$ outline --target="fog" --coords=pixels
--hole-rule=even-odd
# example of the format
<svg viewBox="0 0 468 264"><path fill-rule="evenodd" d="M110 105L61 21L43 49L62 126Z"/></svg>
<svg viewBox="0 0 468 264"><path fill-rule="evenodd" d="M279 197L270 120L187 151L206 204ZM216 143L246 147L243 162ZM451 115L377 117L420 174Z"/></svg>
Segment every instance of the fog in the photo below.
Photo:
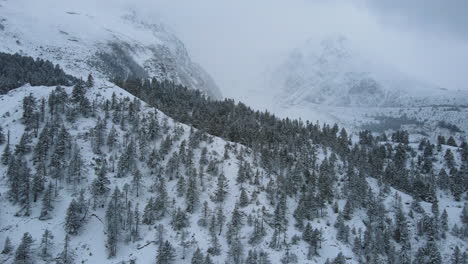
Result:
<svg viewBox="0 0 468 264"><path fill-rule="evenodd" d="M218 84L224 95L241 99L251 95L251 91L264 91L263 80L271 68L279 64L296 47L300 46L307 40L318 41L328 36L340 34L348 38L367 54L374 56L403 72L419 80L450 89L468 89L468 0L401 0L391 1L369 0L248 0L225 1L221 0L84 0L90 9L102 10L109 13L122 8L127 11L132 10L139 15L155 22L163 22L184 42L193 59L204 67L213 77ZM70 6L76 5L83 6L83 2L46 0ZM31 0L30 2L45 3L38 0Z"/></svg>
<svg viewBox="0 0 468 264"><path fill-rule="evenodd" d="M260 89L264 72L278 64L291 50L309 39L318 40L331 35L340 34L345 35L367 53L380 59L417 79L450 89L468 89L468 1L461 0L445 1L411 0L384 1L296 0L243 0L231 1L209 0L168 0L151 1L153 9L142 11L135 2L132 7L149 17L157 18L170 26L184 42L193 58L210 72L226 96L243 97L251 90Z"/></svg>

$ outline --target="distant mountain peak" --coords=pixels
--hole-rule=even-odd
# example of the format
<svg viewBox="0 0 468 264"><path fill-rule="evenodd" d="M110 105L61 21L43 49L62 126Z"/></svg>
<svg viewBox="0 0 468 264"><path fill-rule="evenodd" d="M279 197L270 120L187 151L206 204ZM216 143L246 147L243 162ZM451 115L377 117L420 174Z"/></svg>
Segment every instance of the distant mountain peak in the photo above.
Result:
<svg viewBox="0 0 468 264"><path fill-rule="evenodd" d="M278 92L277 101L286 106L310 103L340 106L391 106L411 104L414 98L423 98L425 102L443 102L449 97L454 98L458 96L451 95L449 91L441 90L434 86L414 79L385 64L381 59L371 57L353 44L351 40L342 35L332 35L320 41L310 40L300 47L293 50L292 54L275 70L271 80L272 85Z"/></svg>

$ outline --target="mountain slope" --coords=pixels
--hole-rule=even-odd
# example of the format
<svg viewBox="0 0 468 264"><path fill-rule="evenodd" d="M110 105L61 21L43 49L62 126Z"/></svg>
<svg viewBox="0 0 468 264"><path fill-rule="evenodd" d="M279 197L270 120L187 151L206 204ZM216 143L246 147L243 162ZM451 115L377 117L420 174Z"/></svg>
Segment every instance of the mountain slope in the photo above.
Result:
<svg viewBox="0 0 468 264"><path fill-rule="evenodd" d="M220 98L221 94L213 79L197 64L192 61L182 42L161 24L152 24L141 20L134 14L128 11L102 10L86 6L77 6L72 10L57 4L53 9L46 9L42 2L16 1L1 1L0 28L0 51L25 55L47 59L55 63L59 63L69 72L77 76L85 77L90 71L107 78L130 76L135 77L154 77L159 80L169 80L193 89L198 89L215 98Z"/></svg>
<svg viewBox="0 0 468 264"><path fill-rule="evenodd" d="M361 263L367 258L383 262L401 251L416 259L416 252L431 249L434 254L439 252L444 259L449 258L456 246L466 252L463 231L449 232L454 226L464 226L460 217L463 207L463 201L455 201L450 191L437 189L438 206L434 208L434 197L423 178L410 181L422 191L409 195L388 186L393 180L393 173L382 173L385 185L366 175L367 158L355 164L359 169L348 164L365 155L347 147L348 140L337 136L338 128L325 127L319 128L283 121L283 128L270 130L278 120L271 116L259 121L263 131L291 131L300 126L302 140L295 142L296 133L287 133L273 143L254 149L213 136L175 121L116 86L102 79L96 78L94 85L83 90L79 86L62 88L25 86L1 95L0 123L4 132L10 131L9 144L12 152L9 162L0 165L0 205L0 241L10 236L15 251L0 256L3 263L12 263L17 257L22 234L28 231L36 242L32 244L30 257L40 263L52 260L64 263L64 244L68 245L67 256L73 256L74 263L114 263L122 261L153 264L165 252L161 248L165 240L174 248L173 263L188 263L200 248L204 258L208 254L214 263L241 263L248 260L254 263L270 263L258 260L268 255L271 263L321 263L339 256L335 263ZM404 135L401 143L393 142L375 143L372 138L361 144L362 151L366 151L366 144L388 144L388 156L393 157L399 151L413 150L418 154L407 159L409 164L422 157L416 143L404 143ZM442 228L436 242L428 243L434 231L428 227L418 231L418 226L438 218L432 216L436 210L447 211L447 230ZM443 144L440 151L432 154L434 170L447 168L441 154L450 149L455 155L452 166L464 173L461 158L457 148ZM190 103L202 99L178 96L177 89L156 85L167 97L174 96L185 103L169 104L184 115ZM401 225L408 227L408 240L414 249L409 252L391 238ZM48 255L41 256L44 246L39 240L46 228L52 232L54 245L48 248ZM225 112L227 102L199 102L210 107L217 105ZM397 219L400 207L406 221L395 223L391 219ZM249 113L243 105L233 111ZM453 191L464 198L466 189ZM254 113L248 119L261 117L260 113ZM350 200L357 203L350 210ZM424 143L425 152L432 147ZM239 127L247 126L239 119ZM387 159L390 170L394 164ZM3 153L7 145L3 142ZM69 240L65 243L66 232Z"/></svg>
<svg viewBox="0 0 468 264"><path fill-rule="evenodd" d="M464 105L468 100L468 92L451 91L433 86L413 79L385 65L377 59L368 57L357 49L343 36L329 38L322 41L317 46L312 40L293 51L287 60L274 71L271 80L272 84L279 92L278 99L284 106L310 103L337 106L357 106L372 107L385 106L389 107L402 106L419 106L433 104L449 104Z"/></svg>

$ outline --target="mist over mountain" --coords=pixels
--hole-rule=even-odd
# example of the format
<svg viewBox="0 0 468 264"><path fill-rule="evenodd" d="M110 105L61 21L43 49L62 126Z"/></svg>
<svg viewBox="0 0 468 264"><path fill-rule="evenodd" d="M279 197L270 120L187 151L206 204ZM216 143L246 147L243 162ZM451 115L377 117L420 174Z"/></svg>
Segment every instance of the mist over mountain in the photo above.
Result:
<svg viewBox="0 0 468 264"><path fill-rule="evenodd" d="M468 259L468 91L458 88L464 77L455 78L467 50L448 43L454 39L424 39L427 43L444 44L437 48L426 46L409 47L411 40L423 41L418 32L405 39L403 30L395 34L376 24L376 13L364 1L324 0L195 1L103 0L62 1L58 0L0 0L0 264L92 264L96 263L123 264L277 264L314 263L337 264L444 264L465 264ZM432 51L426 61L409 53ZM457 88L441 87L440 83L458 83ZM434 66L446 59L451 63ZM435 8L428 0L427 9ZM443 23L443 28L455 23Z"/></svg>
<svg viewBox="0 0 468 264"><path fill-rule="evenodd" d="M339 106L365 106L382 107L427 104L447 104L464 105L468 99L468 92L462 92L450 91L412 78L387 65L383 61L366 54L362 47L357 48L344 36L339 35L324 39L317 44L312 41L308 41L302 46L292 51L290 56L271 74L271 86L276 88L279 94L277 97L283 105L309 103Z"/></svg>

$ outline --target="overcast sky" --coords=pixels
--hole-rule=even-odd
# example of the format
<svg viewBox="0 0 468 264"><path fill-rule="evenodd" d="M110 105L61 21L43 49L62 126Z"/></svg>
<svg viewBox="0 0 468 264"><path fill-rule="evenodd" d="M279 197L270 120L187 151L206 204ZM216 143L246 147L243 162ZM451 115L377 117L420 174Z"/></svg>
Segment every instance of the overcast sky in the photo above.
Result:
<svg viewBox="0 0 468 264"><path fill-rule="evenodd" d="M91 7L104 8L110 13L109 6L125 5L126 10L134 9L139 14L155 21L161 21L168 25L186 45L193 59L201 64L214 78L226 96L234 96L244 94L253 89L258 89L264 72L278 64L294 48L300 46L308 39L318 40L331 35L341 34L346 36L363 50L419 80L426 81L442 87L468 90L468 0L233 0L111 0L103 1L88 0Z"/></svg>

